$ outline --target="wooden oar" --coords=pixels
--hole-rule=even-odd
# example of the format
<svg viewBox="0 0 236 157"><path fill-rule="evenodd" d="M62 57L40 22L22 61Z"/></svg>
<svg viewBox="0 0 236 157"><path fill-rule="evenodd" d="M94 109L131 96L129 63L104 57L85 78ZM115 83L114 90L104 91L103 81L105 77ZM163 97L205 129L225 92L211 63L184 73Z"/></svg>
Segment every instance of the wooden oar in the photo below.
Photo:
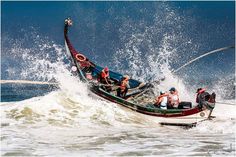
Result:
<svg viewBox="0 0 236 157"><path fill-rule="evenodd" d="M111 84L103 84L99 83L103 86L108 87L112 87L112 91L114 91L118 89L119 88L121 87L119 85ZM140 85L139 86L134 88L128 89L128 91L133 91L138 89L144 86L145 84L144 83L140 83Z"/></svg>
<svg viewBox="0 0 236 157"><path fill-rule="evenodd" d="M133 98L133 99L138 97L143 94L143 93L147 91L147 89L142 91L139 93L133 95L135 96L129 96L131 97L127 98L127 100Z"/></svg>

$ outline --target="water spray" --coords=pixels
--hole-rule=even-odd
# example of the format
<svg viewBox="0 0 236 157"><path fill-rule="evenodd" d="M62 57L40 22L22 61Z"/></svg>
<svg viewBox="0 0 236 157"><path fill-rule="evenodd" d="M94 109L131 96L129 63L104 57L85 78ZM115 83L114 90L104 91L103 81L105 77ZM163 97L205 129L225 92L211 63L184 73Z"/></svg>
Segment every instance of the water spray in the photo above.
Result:
<svg viewBox="0 0 236 157"><path fill-rule="evenodd" d="M176 73L185 67L198 60L202 58L211 54L223 51L230 49L235 48L235 46L229 46L225 47L217 49L207 52L200 56L196 58L189 61L177 69L173 70L172 69L172 73ZM38 81L22 80L0 80L0 84L10 83L21 84L45 84L52 85L56 85L59 83L51 82L44 82ZM162 80L152 82L152 83L156 82L154 83L160 83L160 81L164 81L166 79L162 79ZM72 67L72 71L75 70L76 67Z"/></svg>

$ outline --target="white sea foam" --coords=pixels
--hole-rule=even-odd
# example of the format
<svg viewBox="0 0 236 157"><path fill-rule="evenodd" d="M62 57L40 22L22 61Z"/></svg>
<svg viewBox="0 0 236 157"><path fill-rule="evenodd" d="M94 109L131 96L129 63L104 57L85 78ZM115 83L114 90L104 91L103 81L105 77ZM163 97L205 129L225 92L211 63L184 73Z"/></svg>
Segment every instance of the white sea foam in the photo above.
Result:
<svg viewBox="0 0 236 157"><path fill-rule="evenodd" d="M97 97L90 93L85 84L79 81L77 77L71 75L70 69L71 65L63 61L65 57L65 51L63 47L52 42L48 42L37 35L35 40L36 47L32 49L25 49L16 44L12 50L13 56L22 61L23 68L18 71L11 68L7 71L13 76L20 74L22 79L40 80L45 81L57 81L59 88L45 95L28 99L23 101L13 102L3 102L0 104L2 139L1 153L12 153L13 155L32 156L42 155L43 156L78 156L78 154L85 156L106 155L104 156L132 155L175 156L190 155L197 156L201 155L205 156L212 155L233 155L235 151L234 147L235 113L235 106L229 106L217 103L213 115L217 117L211 121L207 121L200 123L195 127L187 130L177 127L172 127L160 126L151 118L146 118L140 114L124 108L120 106ZM164 77L166 78L156 87L162 90L167 90L171 87L176 87L179 91L181 100L185 100L194 101L195 91L190 91L185 85L185 81L181 78L171 73L171 63L179 60L178 52L181 48L190 46L197 49L198 45L192 45L190 39L179 30L171 32L162 31L159 28L178 25L181 17L177 16L175 11L167 7L166 8L169 14L157 14L156 21L153 27L147 27L144 32L140 33L139 26L135 26L129 23L124 23L124 28L120 28L122 38L128 40L124 46L114 54L114 66L123 74L129 73L133 78L137 78L143 81L154 81ZM138 31L129 36L125 36L127 27ZM152 42L157 36L160 41L161 45L155 46ZM144 53L141 51L142 45L146 45L147 51ZM223 103L226 100L220 99ZM157 19L162 19L163 23Z"/></svg>

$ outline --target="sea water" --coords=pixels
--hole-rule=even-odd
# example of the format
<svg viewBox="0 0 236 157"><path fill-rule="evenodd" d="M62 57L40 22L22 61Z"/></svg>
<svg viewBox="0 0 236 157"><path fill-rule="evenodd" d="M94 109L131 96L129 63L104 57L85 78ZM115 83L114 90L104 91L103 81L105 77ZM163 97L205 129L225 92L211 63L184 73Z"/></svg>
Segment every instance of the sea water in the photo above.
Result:
<svg viewBox="0 0 236 157"><path fill-rule="evenodd" d="M176 73L172 73L173 70L208 51L235 43L235 15L234 2L29 2L2 2L2 35L1 66L1 79L17 80L13 84L1 84L1 102L0 106L1 120L1 156L235 156L235 117L236 113L235 98L235 54L233 50L207 56ZM155 121L156 117L145 116L95 96L87 89L87 85L81 82L77 77L72 75L71 70L73 63L64 48L63 31L64 18L70 16L74 22L69 31L69 36L76 49L80 51L91 60L101 66L108 66L111 70L130 75L131 77L144 82L151 82L165 78L159 85L155 86L155 95L160 90L168 91L171 87L175 87L179 92L181 101L195 101L196 89L200 87L206 87L208 92L215 92L217 102L212 115L216 117L211 120L198 123L196 127L187 128L172 126L162 126ZM56 82L56 86L48 85L19 83L24 80Z"/></svg>
<svg viewBox="0 0 236 157"><path fill-rule="evenodd" d="M16 86L14 91L12 90L8 92L9 88L2 88L1 117L1 156L87 156L135 156L139 155L144 156L153 156L157 155L164 156L225 156L235 156L235 106L231 106L222 104L217 104L212 114L215 118L209 121L205 121L192 128L186 128L170 126L162 126L154 121L156 117L148 118L139 113L124 108L116 104L97 98L91 97L89 92L85 84L74 82L78 90L64 90L58 89L51 91L44 88L36 88L41 95L31 95L32 98L27 99L30 92L35 93L35 88L28 88L27 85ZM18 99L10 102L4 102L4 100L8 101L11 96L8 94L17 95ZM25 86L26 91L18 92ZM225 102L234 102L221 100Z"/></svg>

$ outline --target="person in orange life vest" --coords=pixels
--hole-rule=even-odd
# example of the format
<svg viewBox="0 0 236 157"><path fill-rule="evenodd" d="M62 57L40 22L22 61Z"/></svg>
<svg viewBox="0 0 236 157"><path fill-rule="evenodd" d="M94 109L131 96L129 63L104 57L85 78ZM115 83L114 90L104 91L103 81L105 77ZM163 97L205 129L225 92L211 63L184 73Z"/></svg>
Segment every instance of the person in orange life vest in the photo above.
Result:
<svg viewBox="0 0 236 157"><path fill-rule="evenodd" d="M168 97L168 93L166 93L162 91L160 91L160 95L157 97L156 98L156 103L154 105L162 109L167 109Z"/></svg>
<svg viewBox="0 0 236 157"><path fill-rule="evenodd" d="M117 96L120 97L125 98L125 97L127 93L129 87L130 89L129 83L129 79L131 78L127 75L125 75L122 79L120 83L120 86L117 90Z"/></svg>
<svg viewBox="0 0 236 157"><path fill-rule="evenodd" d="M99 77L99 81L104 84L110 85L111 83L110 78L109 80L110 75L109 77L109 71L108 67L105 67L101 72Z"/></svg>
<svg viewBox="0 0 236 157"><path fill-rule="evenodd" d="M169 92L170 92L168 96L168 109L178 108L179 102L179 98L178 91L173 87L171 88L170 88Z"/></svg>
<svg viewBox="0 0 236 157"><path fill-rule="evenodd" d="M213 101L211 99L212 96L207 92L206 93L206 89L204 88L198 88L196 93L197 93L196 99L196 103L198 103L201 108L204 104L205 106L209 101ZM215 97L215 93L211 94Z"/></svg>

